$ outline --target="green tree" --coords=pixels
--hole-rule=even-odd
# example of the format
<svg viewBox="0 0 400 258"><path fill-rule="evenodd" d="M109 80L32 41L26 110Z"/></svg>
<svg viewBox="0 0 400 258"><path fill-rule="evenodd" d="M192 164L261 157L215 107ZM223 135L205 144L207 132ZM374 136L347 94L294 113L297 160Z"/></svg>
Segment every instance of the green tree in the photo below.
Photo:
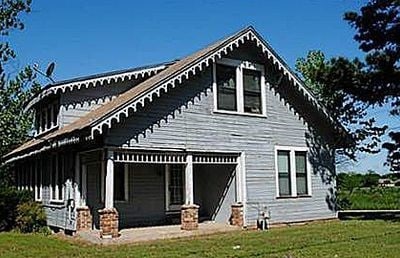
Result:
<svg viewBox="0 0 400 258"><path fill-rule="evenodd" d="M0 7L0 34L4 40L0 44L0 163L2 163L1 157L13 148L28 139L32 123L32 114L24 111L23 105L40 87L36 80L36 74L29 65L13 76L8 68L10 63L14 61L16 54L7 41L7 36L14 30L21 30L25 27L20 15L24 13L30 13L31 0L2 0ZM11 177L7 166L0 166L0 185L6 185L10 183Z"/></svg>
<svg viewBox="0 0 400 258"><path fill-rule="evenodd" d="M327 60L321 51L310 51L306 58L299 58L296 63L296 70L300 72L307 86L328 110L333 117L345 127L351 136L354 142L343 149L339 150L339 154L343 154L346 157L354 159L357 151L372 153L379 152L380 137L384 134L386 127L382 127L376 126L375 119L367 117L367 112L368 104L355 98L353 95L346 92L346 88L352 87L363 84L363 76L360 70L362 65L357 59L350 61L341 57Z"/></svg>
<svg viewBox="0 0 400 258"><path fill-rule="evenodd" d="M365 53L365 57L364 66L362 70L366 79L365 85L355 85L346 90L351 94L360 100L371 105L378 105L387 104L391 106L390 115L396 116L400 116L400 0L371 0L357 12L346 12L344 18L356 31L354 38L359 44L359 48ZM392 141L382 144L388 151L387 163L391 166L391 171L400 171L400 134L399 127L394 127L389 132Z"/></svg>
<svg viewBox="0 0 400 258"><path fill-rule="evenodd" d="M359 44L359 48L366 54L363 60L356 59L352 60L344 57L338 57L327 60L321 52L312 50L306 58L297 60L297 70L301 72L308 86L322 101L339 122L349 131L355 141L355 145L347 149L343 152L353 158L356 151L363 151L375 153L380 150L380 140L389 128L388 134L391 138L391 142L386 142L381 146L389 151L386 164L390 165L392 171L400 171L400 134L399 127L391 128L376 125L374 117L370 118L366 112L368 108L385 105L391 106L389 115L400 116L400 0L372 0L361 8L359 13L355 12L346 12L344 18L356 31L354 38Z"/></svg>

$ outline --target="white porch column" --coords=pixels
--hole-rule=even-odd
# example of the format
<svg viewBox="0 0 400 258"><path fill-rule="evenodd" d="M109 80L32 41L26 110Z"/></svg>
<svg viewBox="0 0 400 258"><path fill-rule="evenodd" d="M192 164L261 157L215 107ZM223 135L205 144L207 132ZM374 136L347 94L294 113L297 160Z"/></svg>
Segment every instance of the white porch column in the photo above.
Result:
<svg viewBox="0 0 400 258"><path fill-rule="evenodd" d="M86 206L87 194L87 166L86 164L82 164L81 167L81 174L82 172L81 179L81 187L82 191L81 200L81 206Z"/></svg>
<svg viewBox="0 0 400 258"><path fill-rule="evenodd" d="M242 178L242 167L241 156L237 157L237 164L235 172L236 186L236 202L238 203L242 203L243 201L243 190L242 185L243 187Z"/></svg>
<svg viewBox="0 0 400 258"><path fill-rule="evenodd" d="M194 204L193 184L193 158L192 154L188 154L186 158L185 177L185 204Z"/></svg>
<svg viewBox="0 0 400 258"><path fill-rule="evenodd" d="M113 151L107 151L106 160L107 160L105 182L105 209L109 209L114 207L114 155Z"/></svg>
<svg viewBox="0 0 400 258"><path fill-rule="evenodd" d="M74 182L75 196L75 205L76 207L80 207L81 205L81 195L80 186L81 188L80 181L80 158L79 153L76 153L75 158L75 178Z"/></svg>

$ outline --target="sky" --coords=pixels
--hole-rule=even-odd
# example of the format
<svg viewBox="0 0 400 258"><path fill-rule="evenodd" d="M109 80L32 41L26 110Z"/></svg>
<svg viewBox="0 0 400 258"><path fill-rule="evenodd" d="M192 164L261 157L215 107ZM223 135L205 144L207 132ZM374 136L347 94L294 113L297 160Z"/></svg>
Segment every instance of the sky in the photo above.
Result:
<svg viewBox="0 0 400 258"><path fill-rule="evenodd" d="M183 57L221 38L251 24L264 37L284 60L293 68L297 58L306 56L309 50L322 50L327 57L339 56L356 57L362 55L353 39L354 31L342 18L345 11L357 10L367 1L355 0L281 0L277 1L247 0L151 1L116 1L95 0L79 1L75 0L63 1L55 1L33 0L31 13L23 16L26 27L22 32L16 31L8 38L17 53L17 61L13 64L15 71L27 64L37 63L41 69L45 70L49 62L56 62L56 67L53 78L58 80L167 61ZM346 166L340 166L338 170L366 171L372 169L382 173L389 169L382 166L385 158L385 152L375 156L359 155L359 161ZM392 127L400 122L398 118L388 118L383 110L375 110L381 122L387 122Z"/></svg>

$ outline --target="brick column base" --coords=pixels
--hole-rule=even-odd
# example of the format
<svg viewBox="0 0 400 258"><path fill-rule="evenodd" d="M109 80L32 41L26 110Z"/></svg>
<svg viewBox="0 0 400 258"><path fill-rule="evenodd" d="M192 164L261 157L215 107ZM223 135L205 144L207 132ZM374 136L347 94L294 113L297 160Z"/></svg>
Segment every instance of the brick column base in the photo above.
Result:
<svg viewBox="0 0 400 258"><path fill-rule="evenodd" d="M76 210L76 231L80 231L89 230L92 228L92 216L89 207L85 206L83 207L77 207Z"/></svg>
<svg viewBox="0 0 400 258"><path fill-rule="evenodd" d="M183 205L181 209L181 229L184 230L194 230L198 229L198 212L199 206L194 204L190 205Z"/></svg>
<svg viewBox="0 0 400 258"><path fill-rule="evenodd" d="M119 218L118 211L114 208L106 208L98 211L100 219L100 237L103 238L114 238L119 236L118 228L119 226Z"/></svg>
<svg viewBox="0 0 400 258"><path fill-rule="evenodd" d="M235 226L242 227L244 226L243 211L243 204L241 203L236 203L231 205L231 214L230 223Z"/></svg>

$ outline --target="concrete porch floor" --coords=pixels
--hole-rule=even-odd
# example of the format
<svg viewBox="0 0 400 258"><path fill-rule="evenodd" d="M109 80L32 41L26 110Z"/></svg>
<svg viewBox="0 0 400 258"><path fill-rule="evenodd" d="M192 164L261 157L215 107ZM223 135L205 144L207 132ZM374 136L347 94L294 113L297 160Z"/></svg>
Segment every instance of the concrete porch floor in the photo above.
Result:
<svg viewBox="0 0 400 258"><path fill-rule="evenodd" d="M207 235L218 233L228 232L241 230L239 227L226 224L210 222L199 223L199 227L197 230L189 231L181 230L181 225L172 225L148 227L132 228L120 230L120 235L118 238L110 239L102 239L98 230L84 231L77 233L77 237L82 240L94 244L122 244L143 242L166 239L182 238L189 237Z"/></svg>

